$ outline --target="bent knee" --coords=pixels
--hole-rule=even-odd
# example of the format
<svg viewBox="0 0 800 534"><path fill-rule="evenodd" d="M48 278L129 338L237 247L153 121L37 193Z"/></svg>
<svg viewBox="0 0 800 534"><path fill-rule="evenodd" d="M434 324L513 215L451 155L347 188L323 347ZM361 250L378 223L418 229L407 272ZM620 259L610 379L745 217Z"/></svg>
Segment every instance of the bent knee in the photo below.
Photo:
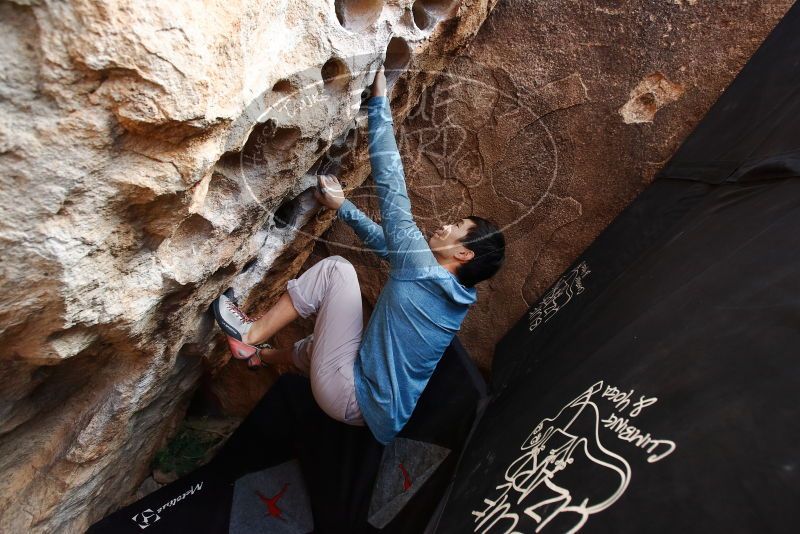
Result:
<svg viewBox="0 0 800 534"><path fill-rule="evenodd" d="M324 261L329 263L330 268L339 271L343 276L348 277L356 277L356 272L354 266L345 258L338 255L327 257Z"/></svg>
<svg viewBox="0 0 800 534"><path fill-rule="evenodd" d="M347 259L342 256L338 255L332 255L334 256L329 256L321 261L330 262L334 263L332 264L336 264L353 265Z"/></svg>

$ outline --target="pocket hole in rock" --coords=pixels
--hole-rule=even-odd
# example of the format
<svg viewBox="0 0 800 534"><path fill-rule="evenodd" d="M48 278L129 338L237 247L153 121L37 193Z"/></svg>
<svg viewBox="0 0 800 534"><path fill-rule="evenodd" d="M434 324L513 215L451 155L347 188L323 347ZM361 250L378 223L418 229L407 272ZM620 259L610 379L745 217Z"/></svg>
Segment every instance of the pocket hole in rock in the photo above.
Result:
<svg viewBox="0 0 800 534"><path fill-rule="evenodd" d="M368 87L363 89L361 93L360 98L359 112L366 113L368 108L368 102L371 95L371 89Z"/></svg>
<svg viewBox="0 0 800 534"><path fill-rule="evenodd" d="M325 153L315 164L316 170L315 174L322 175L333 175L338 177L341 173L341 161L336 158L329 155L329 153Z"/></svg>
<svg viewBox="0 0 800 534"><path fill-rule="evenodd" d="M158 196L149 202L139 203L131 203L126 210L127 219L136 231L138 236L145 248L151 251L157 250L161 243L174 231L176 226L185 215L184 210L185 200L183 192Z"/></svg>
<svg viewBox="0 0 800 534"><path fill-rule="evenodd" d="M278 80L273 86L272 89L273 92L286 93L291 93L295 91L295 87L289 80L285 79Z"/></svg>
<svg viewBox="0 0 800 534"><path fill-rule="evenodd" d="M413 4L412 13L414 22L417 28L421 30L428 30L435 24L435 20L425 7L425 2L418 0Z"/></svg>
<svg viewBox="0 0 800 534"><path fill-rule="evenodd" d="M263 164L269 157L277 153L286 153L295 147L301 136L300 128L293 126L278 126L274 119L269 119L264 123L256 126L244 146L242 152L242 161L254 165Z"/></svg>
<svg viewBox="0 0 800 534"><path fill-rule="evenodd" d="M386 58L384 64L387 84L391 85L398 79L400 75L407 67L411 58L411 50L405 39L398 37L393 37L389 42L386 52Z"/></svg>
<svg viewBox="0 0 800 534"><path fill-rule="evenodd" d="M380 16L384 4L384 0L335 0L335 10L338 21L345 28L351 30L363 30L375 23Z"/></svg>
<svg viewBox="0 0 800 534"><path fill-rule="evenodd" d="M297 127L279 127L274 129L273 133L267 137L266 142L267 145L277 150L286 151L294 147L301 135L301 130Z"/></svg>
<svg viewBox="0 0 800 534"><path fill-rule="evenodd" d="M331 174L338 177L342 174L343 168L349 167L352 159L358 147L358 137L359 133L358 128L352 127L337 138L333 140L329 148L315 163L309 170L307 174L319 175L320 174ZM343 187L346 187L344 182L340 181Z"/></svg>
<svg viewBox="0 0 800 534"><path fill-rule="evenodd" d="M204 209L212 213L220 213L231 212L235 210L235 206L238 201L241 190L238 184L224 175L218 172L214 172L209 183L207 192L202 204Z"/></svg>
<svg viewBox="0 0 800 534"><path fill-rule="evenodd" d="M359 132L358 128L350 128L338 138L334 140L328 152L328 156L334 158L339 161L345 157L345 156L353 154L357 149Z"/></svg>
<svg viewBox="0 0 800 534"><path fill-rule="evenodd" d="M201 266L210 259L209 254L213 249L213 243L215 236L215 229L212 222L198 214L192 214L181 222L169 238L158 249L159 258L167 268L165 276L171 278L179 285L190 283L191 279L196 276Z"/></svg>
<svg viewBox="0 0 800 534"><path fill-rule="evenodd" d="M296 196L287 200L282 203L275 212L273 219L276 228L281 229L285 228L288 226L293 226L297 218L299 209L299 203Z"/></svg>
<svg viewBox="0 0 800 534"><path fill-rule="evenodd" d="M258 259L258 255L245 263L241 271L243 273L250 271L257 263Z"/></svg>
<svg viewBox="0 0 800 534"><path fill-rule="evenodd" d="M283 202L275 212L273 219L276 228L281 229L288 227L298 229L304 224L307 214L319 206L314 196L314 192L315 186L311 186L295 197Z"/></svg>
<svg viewBox="0 0 800 534"><path fill-rule="evenodd" d="M350 72L346 64L342 59L333 57L328 60L321 68L321 75L326 89L333 90L345 90L350 80Z"/></svg>
<svg viewBox="0 0 800 534"><path fill-rule="evenodd" d="M192 214L181 222L170 238L175 243L199 246L206 243L212 237L214 230L213 224L199 214Z"/></svg>
<svg viewBox="0 0 800 534"><path fill-rule="evenodd" d="M435 16L435 18L443 19L452 17L455 14L460 3L460 0L416 0L415 5L419 4L427 13Z"/></svg>

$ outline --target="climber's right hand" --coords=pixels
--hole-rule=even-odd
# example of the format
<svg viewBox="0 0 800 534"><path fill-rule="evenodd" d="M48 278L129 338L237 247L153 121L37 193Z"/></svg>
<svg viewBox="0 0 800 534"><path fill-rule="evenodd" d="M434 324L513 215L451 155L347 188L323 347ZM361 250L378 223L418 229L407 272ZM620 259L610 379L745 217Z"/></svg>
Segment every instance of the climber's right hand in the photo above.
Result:
<svg viewBox="0 0 800 534"><path fill-rule="evenodd" d="M332 175L318 175L318 186L314 191L314 195L317 201L322 205L330 209L337 210L341 206L345 199L344 193L341 185L336 177Z"/></svg>
<svg viewBox="0 0 800 534"><path fill-rule="evenodd" d="M378 69L376 73L375 78L371 87L371 96L386 96L386 80L384 72L384 67L382 64Z"/></svg>

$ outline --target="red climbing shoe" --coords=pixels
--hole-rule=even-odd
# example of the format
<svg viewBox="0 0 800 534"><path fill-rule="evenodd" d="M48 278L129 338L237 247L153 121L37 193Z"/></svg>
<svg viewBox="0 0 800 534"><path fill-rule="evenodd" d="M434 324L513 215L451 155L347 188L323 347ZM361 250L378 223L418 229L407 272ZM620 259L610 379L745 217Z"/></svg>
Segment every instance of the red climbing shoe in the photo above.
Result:
<svg viewBox="0 0 800 534"><path fill-rule="evenodd" d="M258 348L252 345L247 344L231 336L226 334L226 338L229 346L230 351L234 358L242 360L248 360L258 353Z"/></svg>
<svg viewBox="0 0 800 534"><path fill-rule="evenodd" d="M256 370L263 366L268 366L262 360L259 353L259 347L253 346L242 342L226 334L226 338L231 352L234 358L243 360L247 360L248 369L252 370ZM263 344L267 348L272 348L269 344Z"/></svg>

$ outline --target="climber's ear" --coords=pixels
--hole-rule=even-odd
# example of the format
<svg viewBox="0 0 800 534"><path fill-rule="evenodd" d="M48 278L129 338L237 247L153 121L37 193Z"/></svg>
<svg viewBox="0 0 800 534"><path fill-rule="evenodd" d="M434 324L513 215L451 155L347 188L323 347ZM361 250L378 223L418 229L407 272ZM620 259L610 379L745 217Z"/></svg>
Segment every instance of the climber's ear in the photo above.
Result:
<svg viewBox="0 0 800 534"><path fill-rule="evenodd" d="M453 255L457 260L463 263L469 262L473 259L475 255L474 251L467 248L462 245L458 251Z"/></svg>

